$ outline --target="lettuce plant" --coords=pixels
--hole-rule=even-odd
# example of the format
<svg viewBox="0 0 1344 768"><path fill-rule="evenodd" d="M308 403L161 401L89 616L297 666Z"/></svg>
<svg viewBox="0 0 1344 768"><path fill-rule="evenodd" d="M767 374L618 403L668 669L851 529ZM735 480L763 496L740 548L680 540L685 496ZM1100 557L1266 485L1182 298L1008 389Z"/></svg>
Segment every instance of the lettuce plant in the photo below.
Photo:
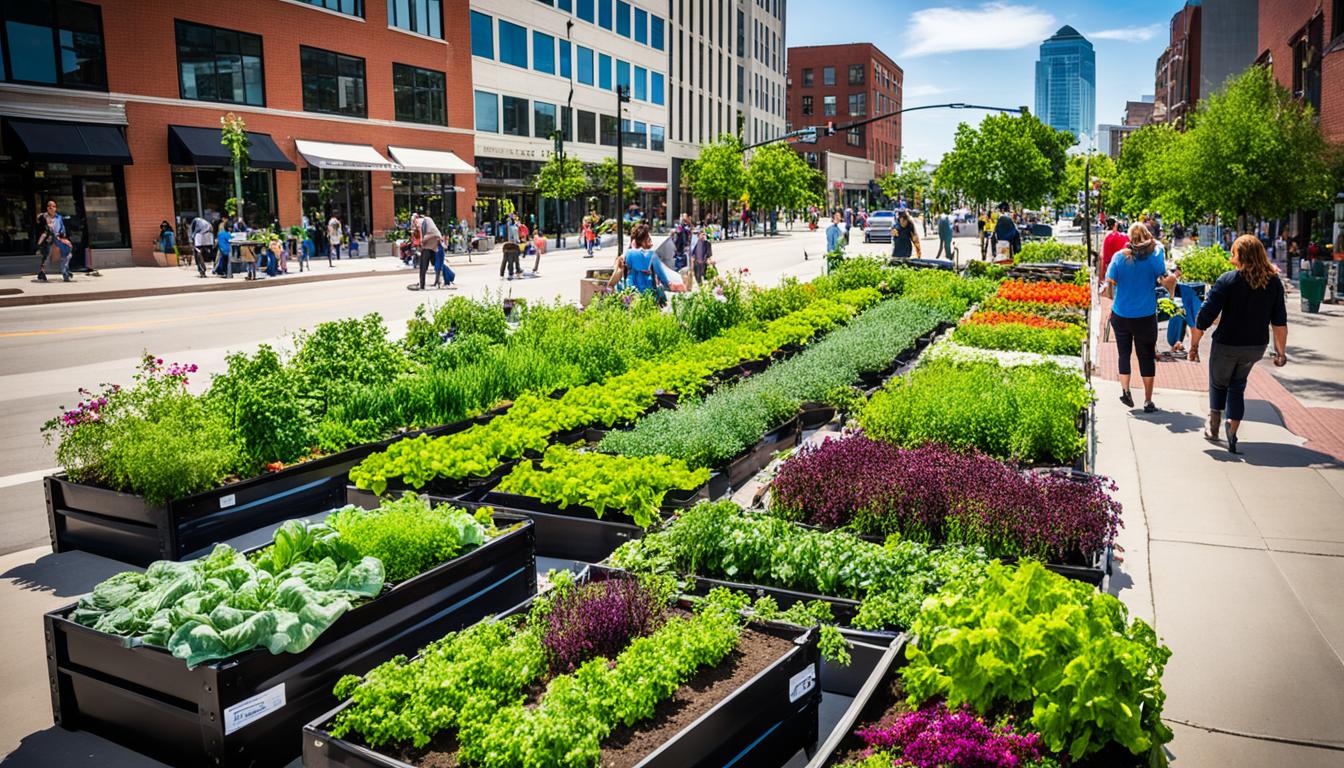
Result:
<svg viewBox="0 0 1344 768"><path fill-rule="evenodd" d="M497 533L488 508L479 509L474 515L460 508L444 504L432 507L424 497L406 492L400 499L383 502L376 511L349 506L330 514L324 524L334 531L342 543L352 548L359 556L376 558L383 563L387 580L394 583L411 578L483 544Z"/></svg>

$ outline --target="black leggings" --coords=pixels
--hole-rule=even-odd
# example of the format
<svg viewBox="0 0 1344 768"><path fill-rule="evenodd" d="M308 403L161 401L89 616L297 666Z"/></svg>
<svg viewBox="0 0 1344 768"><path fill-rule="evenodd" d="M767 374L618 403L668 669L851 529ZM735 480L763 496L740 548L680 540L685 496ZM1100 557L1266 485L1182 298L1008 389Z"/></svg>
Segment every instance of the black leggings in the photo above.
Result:
<svg viewBox="0 0 1344 768"><path fill-rule="evenodd" d="M423 290L426 285L426 275L427 271L434 261L437 255L437 250L422 249L419 261L419 287Z"/></svg>
<svg viewBox="0 0 1344 768"><path fill-rule="evenodd" d="M1157 320L1155 314L1139 318L1126 318L1111 314L1111 320L1118 352L1118 372L1122 375L1129 375L1131 371L1130 362L1132 349L1137 353L1140 375L1144 377L1155 377L1155 350L1157 338Z"/></svg>

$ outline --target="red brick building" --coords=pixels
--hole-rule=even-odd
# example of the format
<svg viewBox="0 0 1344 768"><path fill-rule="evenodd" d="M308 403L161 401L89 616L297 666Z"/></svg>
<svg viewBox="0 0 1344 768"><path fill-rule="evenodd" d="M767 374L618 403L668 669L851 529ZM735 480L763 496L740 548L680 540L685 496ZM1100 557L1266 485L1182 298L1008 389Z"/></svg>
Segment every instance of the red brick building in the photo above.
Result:
<svg viewBox="0 0 1344 768"><path fill-rule="evenodd" d="M243 185L247 223L296 225L305 212L326 206L354 231L376 236L393 225L398 209L421 208L441 219L470 215L475 195L471 61L467 0L434 0L397 6L378 0L251 0L222 4L179 4L161 0L31 0L22 10L7 4L0 44L0 253L31 253L32 224L44 200L56 198L76 245L95 248L101 265L148 257L163 219L221 216L224 200L233 195L232 174L219 139L220 118L230 111L244 119L252 141L252 171Z"/></svg>
<svg viewBox="0 0 1344 768"><path fill-rule="evenodd" d="M1320 117L1320 127L1328 141L1344 144L1344 0L1259 0L1259 62L1271 66L1276 79L1298 98L1311 105Z"/></svg>
<svg viewBox="0 0 1344 768"><path fill-rule="evenodd" d="M1155 98L1152 119L1157 122L1168 122L1183 127L1186 116L1194 110L1200 97L1201 25L1201 6L1197 3L1188 3L1170 19L1168 46L1158 58L1155 74Z"/></svg>
<svg viewBox="0 0 1344 768"><path fill-rule="evenodd" d="M787 119L790 130L811 126L840 125L902 108L903 70L871 42L838 45L794 47L788 49ZM830 137L820 137L815 145L799 144L794 146L814 166L827 172L829 190L845 190L844 200L867 191L866 182L857 189L863 173L853 171L854 163L836 163L852 169L843 173L826 162L827 153L862 158L872 162L870 180L891 172L901 157L901 117L896 116L850 131L840 132Z"/></svg>

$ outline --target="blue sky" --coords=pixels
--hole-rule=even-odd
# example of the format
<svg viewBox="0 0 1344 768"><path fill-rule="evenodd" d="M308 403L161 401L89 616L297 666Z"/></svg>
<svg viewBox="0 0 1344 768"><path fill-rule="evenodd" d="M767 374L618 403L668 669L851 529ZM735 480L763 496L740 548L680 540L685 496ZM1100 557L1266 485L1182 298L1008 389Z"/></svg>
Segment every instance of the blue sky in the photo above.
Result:
<svg viewBox="0 0 1344 768"><path fill-rule="evenodd" d="M1153 92L1155 62L1167 43L1169 18L1183 5L1182 0L1073 0L1069 2L1018 0L987 2L952 0L789 0L786 36L790 46L872 41L904 70L904 107L953 101L1012 107L1024 105L1034 108L1034 67L1040 42L1067 23L1079 30L1095 46L1097 63L1097 123L1120 123L1125 102ZM906 158L921 157L935 164L951 147L958 122L976 123L985 112L931 110L905 115L902 133L903 153Z"/></svg>

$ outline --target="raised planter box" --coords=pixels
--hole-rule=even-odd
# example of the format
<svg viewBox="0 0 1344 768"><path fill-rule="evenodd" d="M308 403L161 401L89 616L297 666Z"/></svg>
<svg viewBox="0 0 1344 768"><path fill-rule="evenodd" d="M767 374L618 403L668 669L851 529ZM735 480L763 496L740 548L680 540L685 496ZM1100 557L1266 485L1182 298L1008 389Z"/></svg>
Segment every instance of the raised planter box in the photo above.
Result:
<svg viewBox="0 0 1344 768"><path fill-rule="evenodd" d="M799 422L797 416L769 432L754 446L750 447L726 465L717 469L711 476L709 483L709 498L714 499L741 487L769 463L775 452L788 449L796 445L800 437Z"/></svg>
<svg viewBox="0 0 1344 768"><path fill-rule="evenodd" d="M860 602L856 600L824 595L777 587L746 583L701 576L688 576L691 594L706 596L714 587L724 587L749 594L753 600L767 596L773 598L781 609L786 609L799 602L821 601L830 605L835 622L839 626L849 628L851 623L858 613ZM893 632L877 632L871 634L894 637L898 633ZM855 633L863 631L855 629Z"/></svg>
<svg viewBox="0 0 1344 768"><path fill-rule="evenodd" d="M186 497L174 499L161 506L149 505L141 496L68 480L62 473L44 478L50 539L55 553L78 549L142 567L159 559L179 560L224 541L281 521L317 513L344 503L348 471L367 456L399 440L423 433L415 432L350 449ZM450 434L468 428L487 416L422 431L432 435Z"/></svg>
<svg viewBox="0 0 1344 768"><path fill-rule="evenodd" d="M778 766L801 749L810 751L816 745L821 688L818 683L820 658L815 630L775 623L751 622L753 630L792 640L794 645L788 652L637 763L638 768L722 768L728 766ZM308 768L411 768L407 763L372 749L330 735L326 724L349 703L345 702L303 728L303 765ZM526 602L508 613L526 611Z"/></svg>
<svg viewBox="0 0 1344 768"><path fill-rule="evenodd" d="M157 647L125 648L122 638L95 631L66 619L74 605L46 614L44 621L55 724L67 729L89 731L167 763L189 766L246 766L283 765L301 753L301 726L335 704L332 689L342 675L360 674L398 654L412 653L430 641L518 603L536 593L534 526L527 520L500 514L498 525L523 525L445 564L401 583L342 616L303 653L271 655L264 648L189 669L184 661Z"/></svg>
<svg viewBox="0 0 1344 768"><path fill-rule="evenodd" d="M837 412L835 407L825 403L815 402L804 402L801 407L798 419L800 429L804 431L819 428L834 419Z"/></svg>

